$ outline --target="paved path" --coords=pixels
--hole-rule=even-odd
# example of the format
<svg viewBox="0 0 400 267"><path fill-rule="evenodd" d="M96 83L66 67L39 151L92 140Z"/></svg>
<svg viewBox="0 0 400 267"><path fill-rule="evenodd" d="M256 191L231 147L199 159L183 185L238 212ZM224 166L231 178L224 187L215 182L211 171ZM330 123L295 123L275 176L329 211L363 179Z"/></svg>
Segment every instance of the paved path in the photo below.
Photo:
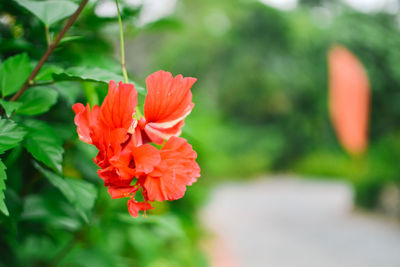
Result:
<svg viewBox="0 0 400 267"><path fill-rule="evenodd" d="M214 266L219 267L375 267L400 267L400 229L399 225L376 216L353 211L352 194L350 187L343 183L280 177L277 179L262 179L250 182L225 184L216 189L208 205L204 210L203 218L210 229L219 237L214 252Z"/></svg>

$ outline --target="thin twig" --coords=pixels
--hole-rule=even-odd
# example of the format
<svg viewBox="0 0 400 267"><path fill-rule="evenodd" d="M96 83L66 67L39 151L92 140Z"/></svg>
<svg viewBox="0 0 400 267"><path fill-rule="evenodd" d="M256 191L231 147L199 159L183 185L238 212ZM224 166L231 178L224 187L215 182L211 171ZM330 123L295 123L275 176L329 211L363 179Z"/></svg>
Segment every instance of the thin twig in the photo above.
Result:
<svg viewBox="0 0 400 267"><path fill-rule="evenodd" d="M118 0L115 0L116 5L117 9L118 19L120 36L121 54L121 63L122 71L124 79L124 82L127 83L129 82L126 68L125 53L124 42L123 29L121 16L119 7Z"/></svg>
<svg viewBox="0 0 400 267"><path fill-rule="evenodd" d="M53 43L51 43L42 57L28 78L19 90L10 100L11 101L17 101L21 96L28 88L30 86L31 86L33 80L38 73L45 62L57 46L60 41L65 34L75 21L83 9L86 4L87 4L88 0L82 0L82 1L78 8L75 12L68 20L66 24L61 31Z"/></svg>
<svg viewBox="0 0 400 267"><path fill-rule="evenodd" d="M45 28L46 40L47 46L48 48L51 44L50 35L49 28L49 27L46 23Z"/></svg>
<svg viewBox="0 0 400 267"><path fill-rule="evenodd" d="M121 15L119 7L118 0L115 0L116 5L117 9L118 20L119 26L120 41L121 57L121 66L124 79L124 83L129 83L129 81L126 67L125 52L124 41L123 28ZM142 114L138 106L137 105L135 116L138 118L142 117Z"/></svg>

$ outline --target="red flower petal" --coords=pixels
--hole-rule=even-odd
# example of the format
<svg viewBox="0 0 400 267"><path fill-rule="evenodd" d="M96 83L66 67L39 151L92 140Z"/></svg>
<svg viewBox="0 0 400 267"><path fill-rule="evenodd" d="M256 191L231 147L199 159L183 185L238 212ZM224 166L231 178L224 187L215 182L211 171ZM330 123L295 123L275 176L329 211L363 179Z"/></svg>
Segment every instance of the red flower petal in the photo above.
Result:
<svg viewBox="0 0 400 267"><path fill-rule="evenodd" d="M129 199L127 203L128 205L128 210L132 217L137 217L139 213L139 211L149 210L147 209L153 209L153 208L150 203L146 202L138 202L132 198L130 199Z"/></svg>
<svg viewBox="0 0 400 267"><path fill-rule="evenodd" d="M128 134L126 130L122 128L120 128L104 133L106 137L105 143L109 145L107 146L109 151L110 156L118 155L121 152L122 148L122 144L126 142L129 138Z"/></svg>
<svg viewBox="0 0 400 267"><path fill-rule="evenodd" d="M97 120L99 113L99 106L95 105L91 112L89 104L86 105L86 108L83 104L79 103L77 103L72 106L72 108L76 115L75 116L74 121L75 125L76 123L78 135L80 140L86 143L90 144L94 143L91 137L91 134L94 129L95 125L97 124Z"/></svg>
<svg viewBox="0 0 400 267"><path fill-rule="evenodd" d="M133 192L137 191L134 186L125 187L111 186L107 188L107 190L111 196L112 199L125 197L129 197Z"/></svg>
<svg viewBox="0 0 400 267"><path fill-rule="evenodd" d="M120 156L123 144L128 141L129 136L126 130L122 128L112 130L106 129L99 130L96 134L98 135L94 144L99 150L99 152L94 161L99 167L104 168L108 167L111 164L109 163L118 161Z"/></svg>
<svg viewBox="0 0 400 267"><path fill-rule="evenodd" d="M147 192L147 196L150 201L159 200L157 201L172 200L182 198L186 190L186 186L190 185L197 180L200 175L200 169L195 160L197 156L196 152L192 148L185 139L176 137L171 137L160 151L161 157L161 162L155 169L155 170L148 175L144 183L144 187Z"/></svg>
<svg viewBox="0 0 400 267"><path fill-rule="evenodd" d="M103 179L105 187L110 186L126 187L130 186L133 177L129 176L128 179L123 179L124 177L120 175L119 169L114 167L115 166L110 166L108 167L103 169L99 169L97 172L100 178Z"/></svg>
<svg viewBox="0 0 400 267"><path fill-rule="evenodd" d="M172 136L177 136L180 132L181 123L186 116L190 113L194 106L192 102L192 95L190 89L197 79L189 77L185 78L181 75L173 77L171 73L163 71L159 71L150 75L146 80L148 93L145 100L144 111L144 115L148 124L151 124L151 128L158 130L152 132L147 128L144 129L151 139L154 134L158 135L162 139L167 139ZM152 141L156 143L161 143L158 138L153 137ZM170 129L180 123L180 127L175 127L173 131Z"/></svg>
<svg viewBox="0 0 400 267"><path fill-rule="evenodd" d="M108 128L113 129L120 128L129 129L133 121L133 117L137 104L137 92L133 84L125 84L120 82L117 88L117 85L114 81L110 81L109 86L109 90L107 95L100 109L100 113L99 118L104 125Z"/></svg>
<svg viewBox="0 0 400 267"><path fill-rule="evenodd" d="M144 129L146 133L146 134L153 142L157 144L161 144L166 140L173 136L179 136L181 133L181 128L185 122L182 120L172 127L167 129L157 128L158 123L150 123L146 124Z"/></svg>
<svg viewBox="0 0 400 267"><path fill-rule="evenodd" d="M130 182L136 176L150 173L154 168L154 167L160 163L161 159L159 150L149 144L137 146L132 136L128 143L126 130L120 128L112 131L109 138L106 138L105 144L107 144L107 148L100 151L96 158L95 163L103 169L99 171L99 175L105 182L106 186L111 185L118 185L112 183L123 182L123 183Z"/></svg>
<svg viewBox="0 0 400 267"><path fill-rule="evenodd" d="M132 152L135 163L135 167L136 173L137 175L150 173L154 168L156 166L160 163L161 159L160 153L159 150L149 144L145 144L134 148Z"/></svg>

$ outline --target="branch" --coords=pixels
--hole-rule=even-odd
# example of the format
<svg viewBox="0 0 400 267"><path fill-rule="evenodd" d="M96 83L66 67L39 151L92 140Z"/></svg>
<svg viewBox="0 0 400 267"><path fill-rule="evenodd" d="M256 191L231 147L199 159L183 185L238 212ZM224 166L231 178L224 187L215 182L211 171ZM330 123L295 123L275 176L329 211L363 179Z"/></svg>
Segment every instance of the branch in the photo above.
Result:
<svg viewBox="0 0 400 267"><path fill-rule="evenodd" d="M19 90L10 100L11 101L17 101L21 96L28 88L31 84L32 84L33 80L40 70L43 65L54 50L57 46L60 41L65 34L75 21L80 14L86 4L87 4L88 0L82 0L78 8L75 12L68 20L66 24L61 31L53 43L49 45L46 51L32 72L28 78Z"/></svg>

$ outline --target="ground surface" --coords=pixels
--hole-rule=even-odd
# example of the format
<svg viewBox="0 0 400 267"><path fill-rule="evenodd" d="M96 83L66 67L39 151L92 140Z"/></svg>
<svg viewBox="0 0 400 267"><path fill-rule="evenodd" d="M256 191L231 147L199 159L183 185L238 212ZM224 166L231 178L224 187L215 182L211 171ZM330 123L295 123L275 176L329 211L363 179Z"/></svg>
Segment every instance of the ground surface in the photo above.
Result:
<svg viewBox="0 0 400 267"><path fill-rule="evenodd" d="M375 215L354 211L352 200L352 192L349 186L343 183L300 179L284 177L260 179L252 182L223 184L216 189L208 205L204 210L203 217L207 226L215 233L217 237L212 250L214 266L221 267L329 267L400 267L400 225Z"/></svg>

